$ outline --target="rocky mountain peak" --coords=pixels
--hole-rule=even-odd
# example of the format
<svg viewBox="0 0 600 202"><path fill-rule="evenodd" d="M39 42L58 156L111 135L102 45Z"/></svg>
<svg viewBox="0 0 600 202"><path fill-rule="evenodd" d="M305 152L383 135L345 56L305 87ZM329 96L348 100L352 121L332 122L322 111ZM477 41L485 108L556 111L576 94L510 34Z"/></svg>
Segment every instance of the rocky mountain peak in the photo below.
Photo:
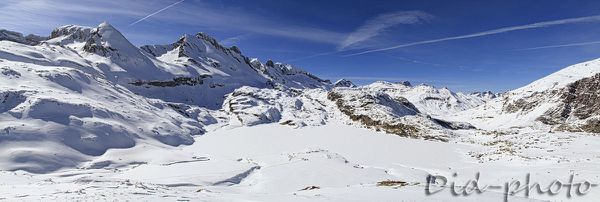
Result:
<svg viewBox="0 0 600 202"><path fill-rule="evenodd" d="M345 79L341 79L339 80L334 83L334 87L347 87L352 88L357 87L352 81Z"/></svg>
<svg viewBox="0 0 600 202"><path fill-rule="evenodd" d="M412 84L408 81L399 81L394 83L397 84L403 85L408 87L412 87Z"/></svg>
<svg viewBox="0 0 600 202"><path fill-rule="evenodd" d="M49 38L46 42L53 44L63 45L67 45L76 42L86 42L91 36L91 32L93 28L89 27L73 25L65 25L67 26L62 26L54 29L51 33Z"/></svg>
<svg viewBox="0 0 600 202"><path fill-rule="evenodd" d="M474 92L470 94L470 95L482 98L489 99L493 99L498 97L498 94L494 93L490 91L484 91L482 92Z"/></svg>
<svg viewBox="0 0 600 202"><path fill-rule="evenodd" d="M107 56L108 52L114 51L118 51L122 53L138 54L139 50L132 44L115 28L107 22L103 22L91 31L91 36L86 42L84 49L85 51L102 55Z"/></svg>

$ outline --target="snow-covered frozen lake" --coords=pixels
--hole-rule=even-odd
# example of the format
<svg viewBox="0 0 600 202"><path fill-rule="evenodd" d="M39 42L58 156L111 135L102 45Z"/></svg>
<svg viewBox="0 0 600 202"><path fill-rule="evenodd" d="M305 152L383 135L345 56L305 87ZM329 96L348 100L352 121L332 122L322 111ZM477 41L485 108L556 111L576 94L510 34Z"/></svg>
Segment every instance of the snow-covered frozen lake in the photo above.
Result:
<svg viewBox="0 0 600 202"><path fill-rule="evenodd" d="M324 126L295 129L277 124L269 124L250 127L222 128L196 138L195 143L189 146L169 147L151 141L129 149L113 149L81 168L60 170L49 174L31 174L21 171L0 173L0 199L33 201L42 200L88 200L209 201L451 201L504 201L503 190L490 189L482 194L474 194L467 196L451 196L450 187L432 195L425 195L426 178L428 174L447 176L449 184L463 185L468 179L474 179L476 173L480 172L479 185L501 186L513 180L524 181L527 174L531 174L531 180L546 187L553 179L568 183L570 174L574 174L574 182L588 181L592 183L600 183L600 162L598 137L579 138L557 146L547 145L551 155L537 155L534 148L522 153L523 157L500 153L495 160L482 162L469 154L486 150L483 145L460 142L435 142L403 138L336 123L332 123ZM508 201L565 200L567 191L563 189L561 193L553 196L532 193L528 199L523 196L510 197ZM584 196L573 196L570 201L595 201L600 195L600 188L595 187ZM390 186L381 186L377 183L388 180L407 182ZM103 164L124 165L117 167L103 167ZM555 160L560 157L570 160Z"/></svg>

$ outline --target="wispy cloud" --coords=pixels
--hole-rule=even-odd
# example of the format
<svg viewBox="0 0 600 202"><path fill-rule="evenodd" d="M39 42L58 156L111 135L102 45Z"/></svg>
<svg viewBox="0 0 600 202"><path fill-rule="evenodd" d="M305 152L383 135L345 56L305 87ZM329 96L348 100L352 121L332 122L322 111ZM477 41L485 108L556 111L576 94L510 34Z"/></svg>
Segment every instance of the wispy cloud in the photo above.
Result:
<svg viewBox="0 0 600 202"><path fill-rule="evenodd" d="M231 37L230 37L222 40L218 42L222 45L227 46L231 46L237 44L241 39L242 41L242 35L237 36Z"/></svg>
<svg viewBox="0 0 600 202"><path fill-rule="evenodd" d="M131 26L132 26L153 16L170 8L185 1L186 0L181 0L177 2L176 2L165 7L144 17L128 25Z"/></svg>
<svg viewBox="0 0 600 202"><path fill-rule="evenodd" d="M433 16L424 12L420 11L400 11L396 12L388 13L381 14L375 17L368 20L361 26L353 32L349 34L345 40L339 45L338 50L342 50L346 48L356 44L370 39L380 34L388 29L401 24L413 24L421 22L433 18Z"/></svg>
<svg viewBox="0 0 600 202"><path fill-rule="evenodd" d="M230 46L235 45L247 35L243 34L242 35L238 35L233 37L227 38L220 41L218 42L221 44L226 46Z"/></svg>
<svg viewBox="0 0 600 202"><path fill-rule="evenodd" d="M344 56L353 56L376 52L391 50L405 47L442 42L447 41L463 39L479 37L498 34L515 31L521 30L541 28L552 26L568 24L588 22L593 22L600 21L600 15L594 15L596 16L591 16L575 18L571 18L558 20L541 22L530 24L517 26L505 27L486 31L463 35L430 40L421 41L398 45L384 48L369 50L352 54L346 55Z"/></svg>
<svg viewBox="0 0 600 202"><path fill-rule="evenodd" d="M256 34L302 40L319 43L337 45L345 38L346 34L341 32L333 31L328 29L317 27L311 24L297 24L274 19L267 16L257 15L247 11L247 8L231 7L220 8L216 5L211 4L200 1L194 1L194 4L190 4L179 10L177 15L164 16L159 19L152 19L160 22L171 23L176 23L182 25L187 25L193 27L203 27L209 29L216 29L220 31L227 31L244 32Z"/></svg>
<svg viewBox="0 0 600 202"><path fill-rule="evenodd" d="M86 25L96 24L106 20L114 19L114 17L133 16L141 16L147 14L142 12L147 4L140 4L134 1L106 1L84 0L73 1L57 0L53 1L37 0L4 0L0 2L0 9L2 13L0 16L0 21L3 28L21 32L32 33L43 35L47 34L54 28L61 25L79 23L77 24ZM137 9L129 9L131 8L139 8Z"/></svg>
<svg viewBox="0 0 600 202"><path fill-rule="evenodd" d="M287 63L298 61L304 60L312 58L314 58L322 56L330 55L335 54L341 52L339 51L329 51L331 52L327 52L317 53L302 57L291 59L284 61Z"/></svg>
<svg viewBox="0 0 600 202"><path fill-rule="evenodd" d="M593 41L589 42L574 43L566 44L555 45L541 46L528 48L518 49L512 50L514 51L518 51L537 50L541 49L560 48L567 47L580 46L584 46L589 45L600 44L600 41Z"/></svg>
<svg viewBox="0 0 600 202"><path fill-rule="evenodd" d="M215 30L229 32L242 32L302 40L318 43L329 44L336 46L346 37L346 33L334 31L324 28L316 27L310 24L296 24L249 12L247 8L227 6L196 0L186 0L185 3L192 2L182 7L178 7L176 15L168 9L184 1L179 1L164 8L164 2L160 0L132 0L128 1L116 0L106 0L102 1L90 0L56 0L52 1L40 0L1 0L0 5L1 10L0 21L3 28L23 32L43 35L49 33L55 27L68 24L94 25L106 20L115 25L123 24L129 26L128 20L135 21L131 24L142 22L162 23L169 26L184 25L189 29L200 31L206 31ZM152 16L162 12L170 12L169 16L165 14L158 18L152 18ZM126 33L144 32L123 28Z"/></svg>

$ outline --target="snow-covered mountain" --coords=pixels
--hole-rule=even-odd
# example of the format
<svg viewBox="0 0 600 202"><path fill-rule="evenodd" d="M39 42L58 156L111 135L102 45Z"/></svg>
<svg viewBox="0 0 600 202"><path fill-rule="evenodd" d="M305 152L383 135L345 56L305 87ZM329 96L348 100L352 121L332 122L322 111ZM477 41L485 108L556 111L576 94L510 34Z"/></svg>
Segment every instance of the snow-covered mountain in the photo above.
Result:
<svg viewBox="0 0 600 202"><path fill-rule="evenodd" d="M59 45L73 49L85 59L94 62L92 65L102 72L111 81L123 85L138 94L167 101L191 104L215 109L219 108L223 101L224 95L242 86L252 86L262 88L272 88L276 86L283 88L327 88L330 83L304 71L286 64L276 63L269 61L264 65L256 59L251 59L241 54L240 50L236 47L227 48L217 43L215 39L203 33L183 36L173 44L165 45L148 45L138 48L132 45L121 33L108 23L103 23L94 28L69 25L58 28L52 32L50 39L46 43Z"/></svg>
<svg viewBox="0 0 600 202"><path fill-rule="evenodd" d="M183 36L174 43L167 45L147 45L137 49L116 28L105 22L94 28L71 25L56 28L47 39L34 44L21 40L0 41L0 64L2 68L0 84L0 111L2 142L11 144L3 149L10 153L2 162L11 162L1 167L9 170L22 169L34 172L47 172L65 167L70 167L104 153L110 148L127 148L155 142L173 146L193 144L193 137L204 133L208 125L247 126L268 123L277 123L295 128L324 125L331 120L338 120L357 126L406 137L448 141L454 130L472 128L467 123L450 122L428 116L472 107L483 102L472 97L423 85L412 87L407 82L394 84L381 82L358 88L351 81L342 80L333 85L328 81L291 65L267 60L264 64L257 59L244 56L238 47L223 47L213 38L203 33ZM27 145L12 143L29 140ZM42 150L32 150L36 147L46 148Z"/></svg>
<svg viewBox="0 0 600 202"><path fill-rule="evenodd" d="M487 96L482 96L478 94L464 94L460 92L456 93L446 88L436 88L433 86L422 84L413 87L409 82L398 82L394 83L386 82L374 82L376 83L360 87L373 91L384 92L395 98L404 97L413 104L421 111L432 116L442 117L479 106L493 99L495 97Z"/></svg>
<svg viewBox="0 0 600 202"><path fill-rule="evenodd" d="M351 81L346 79L345 79L341 79L339 80L334 83L334 87L346 87L353 88L358 86L356 85Z"/></svg>
<svg viewBox="0 0 600 202"><path fill-rule="evenodd" d="M463 112L455 119L471 119L473 123L482 127L528 127L532 126L549 128L550 130L580 132L589 132L596 133L600 132L600 109L598 103L598 96L600 92L600 60L596 59L567 67L550 75L518 89L505 93L493 100L477 108Z"/></svg>
<svg viewBox="0 0 600 202"><path fill-rule="evenodd" d="M494 99L498 97L502 96L502 93L494 93L490 91L486 91L484 92L474 92L469 94L469 95L478 97L483 99L487 101Z"/></svg>
<svg viewBox="0 0 600 202"><path fill-rule="evenodd" d="M12 155L2 155L2 162L12 162L0 166L5 170L23 169L34 172L46 172L75 165L94 156L101 155L111 148L129 148L141 143L154 141L173 146L193 143L193 136L203 134L205 125L217 123L222 113L210 109L220 109L226 95L243 86L288 90L310 88L328 89L331 83L290 65L269 61L265 64L242 55L236 47L226 48L218 44L216 40L204 34L186 35L172 45L135 47L116 29L108 23L103 23L94 28L71 25L56 28L47 39L35 44L15 32L1 32L10 34L8 40L0 40L0 134L0 142L9 145L2 147L2 151ZM19 144L25 140L28 144Z"/></svg>

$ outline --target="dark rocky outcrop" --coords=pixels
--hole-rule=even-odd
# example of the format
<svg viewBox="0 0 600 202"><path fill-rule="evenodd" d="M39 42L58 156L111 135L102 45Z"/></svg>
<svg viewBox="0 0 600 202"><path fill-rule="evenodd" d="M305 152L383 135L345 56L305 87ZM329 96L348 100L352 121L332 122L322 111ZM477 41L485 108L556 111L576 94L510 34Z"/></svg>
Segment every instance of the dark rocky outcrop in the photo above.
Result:
<svg viewBox="0 0 600 202"><path fill-rule="evenodd" d="M345 79L341 79L339 80L334 83L334 87L345 87L352 88L357 87L352 81Z"/></svg>
<svg viewBox="0 0 600 202"><path fill-rule="evenodd" d="M12 31L1 29L0 30L0 41L5 41L3 40L29 45L36 45L47 39L49 37L44 37L31 34L26 36L20 33Z"/></svg>
<svg viewBox="0 0 600 202"><path fill-rule="evenodd" d="M564 124L568 121L583 120L587 119L584 124L579 127L574 127L585 132L600 133L600 120L591 118L600 115L600 74L597 74L591 77L582 79L568 85L557 93L561 102L555 107L549 110L542 115L537 120L549 125L555 125ZM566 128L571 131L573 131L572 127L562 126L562 128Z"/></svg>
<svg viewBox="0 0 600 202"><path fill-rule="evenodd" d="M514 113L519 112L524 113L529 112L537 107L545 100L546 100L546 96L550 94L550 92L536 92L531 95L523 98L517 99L516 101L510 102L505 102L503 106L502 111L508 113Z"/></svg>
<svg viewBox="0 0 600 202"><path fill-rule="evenodd" d="M74 41L81 42L86 42L91 36L91 34L92 28L73 25L66 25L68 26L64 26L54 29L51 33L49 39L53 39L61 37L63 37L62 42L62 43L69 43ZM59 42L58 41L59 45L61 42Z"/></svg>
<svg viewBox="0 0 600 202"><path fill-rule="evenodd" d="M397 81L399 82L395 82L393 83L403 85L408 87L412 87L412 84L408 81Z"/></svg>
<svg viewBox="0 0 600 202"><path fill-rule="evenodd" d="M391 98L385 94L377 94L380 96L375 96L366 94L357 98L351 96L351 98L347 98L342 94L334 91L330 91L327 97L329 100L334 101L338 109L352 120L358 122L364 126L378 131L382 131L404 137L417 138L432 140L447 141L446 137L442 137L428 134L423 132L419 127L403 123L396 118L392 118L386 121L379 115L370 116L357 111L368 111L372 108L376 108L382 105L390 106L392 108L396 108L403 109L405 114L399 116L413 116L418 114L418 110L411 104L409 105Z"/></svg>
<svg viewBox="0 0 600 202"><path fill-rule="evenodd" d="M156 80L150 81L144 81L140 80L133 82L129 83L136 86L141 86L152 87L150 86L159 87L173 87L185 85L190 86L202 85L204 83L203 79L212 77L209 75L202 75L204 76L194 77L178 77L171 79L173 80L160 81Z"/></svg>

